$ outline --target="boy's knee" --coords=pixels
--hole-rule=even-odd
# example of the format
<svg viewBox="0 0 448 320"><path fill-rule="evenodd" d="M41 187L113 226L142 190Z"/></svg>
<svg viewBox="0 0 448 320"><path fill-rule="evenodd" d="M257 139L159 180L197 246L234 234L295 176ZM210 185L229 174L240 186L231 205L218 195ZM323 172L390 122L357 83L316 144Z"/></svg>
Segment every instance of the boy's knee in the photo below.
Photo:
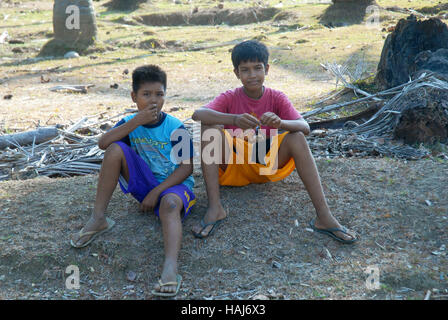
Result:
<svg viewBox="0 0 448 320"><path fill-rule="evenodd" d="M169 194L162 197L160 205L160 212L163 213L179 212L181 208L181 205L179 200L176 196L170 195Z"/></svg>
<svg viewBox="0 0 448 320"><path fill-rule="evenodd" d="M107 155L112 156L122 156L123 154L123 152L120 146L116 143L111 143L107 148L105 152L105 156Z"/></svg>
<svg viewBox="0 0 448 320"><path fill-rule="evenodd" d="M295 132L291 132L287 134L287 138L291 139L295 142L306 143L306 138L303 132L299 131Z"/></svg>

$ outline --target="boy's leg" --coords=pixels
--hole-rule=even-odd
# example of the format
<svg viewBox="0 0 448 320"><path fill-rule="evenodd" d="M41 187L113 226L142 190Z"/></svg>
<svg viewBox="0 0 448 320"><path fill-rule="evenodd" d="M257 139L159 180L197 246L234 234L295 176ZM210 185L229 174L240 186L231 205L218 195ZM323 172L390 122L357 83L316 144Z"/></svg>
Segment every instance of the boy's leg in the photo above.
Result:
<svg viewBox="0 0 448 320"><path fill-rule="evenodd" d="M182 233L181 213L184 205L180 197L172 192L162 197L159 209L159 216L162 226L162 230L164 242L165 259L160 281L163 283L172 282L176 282L177 270L178 270L177 265L178 255L181 247ZM155 288L156 291L167 293L171 293L176 291L176 285L172 285L160 287L160 285L156 283Z"/></svg>
<svg viewBox="0 0 448 320"><path fill-rule="evenodd" d="M203 219L206 224L214 222L226 218L227 214L221 203L219 185L219 166L223 170L227 168L225 156L229 154L229 147L226 141L222 126L210 126L201 124L201 166L206 188L208 199L208 209ZM202 138L205 130L218 130L221 138L221 164L213 163L209 164L204 161L204 156L203 154L204 148L213 143L217 144L218 142L213 140L204 142ZM207 236L210 231L214 226L210 225L204 228L200 224L196 224L192 229L195 234L201 233L202 236Z"/></svg>
<svg viewBox="0 0 448 320"><path fill-rule="evenodd" d="M112 195L117 185L120 174L121 173L127 182L129 179L129 175L125 157L121 148L118 144L114 143L107 148L104 156L98 180L96 198L92 215L82 230L85 232L92 231L100 231L107 228L108 226L105 216L106 210ZM80 238L78 232L72 236L72 239L77 246L81 245L90 239L93 235L87 235Z"/></svg>
<svg viewBox="0 0 448 320"><path fill-rule="evenodd" d="M341 226L334 216L332 216L325 197L316 165L310 149L303 133L299 132L292 133L288 133L280 146L278 154L278 168L282 167L288 162L291 157L294 159L295 165L298 173L305 186L313 204L316 210L317 218L315 221L315 227L320 229L335 228L341 228ZM355 238L354 233L348 230L349 235L342 232L333 232L336 236L345 240L351 240Z"/></svg>

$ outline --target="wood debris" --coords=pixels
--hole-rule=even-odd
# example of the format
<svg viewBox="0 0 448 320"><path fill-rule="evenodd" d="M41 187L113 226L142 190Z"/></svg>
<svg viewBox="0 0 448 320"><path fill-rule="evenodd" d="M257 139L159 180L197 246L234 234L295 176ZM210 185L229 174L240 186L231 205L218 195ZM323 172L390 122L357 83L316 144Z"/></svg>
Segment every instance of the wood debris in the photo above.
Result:
<svg viewBox="0 0 448 320"><path fill-rule="evenodd" d="M391 94L395 94L392 98L384 103L383 107L371 117L368 121L350 128L344 128L341 130L320 130L311 134L309 140L310 147L316 156L330 158L338 157L367 156L385 156L411 160L421 159L429 156L429 152L425 147L421 146L417 148L394 139L394 130L399 122L402 111L408 106L406 98L411 94L419 94L419 90L433 89L434 88L448 92L448 82L441 80L430 74L422 74L419 78L393 88L349 102L322 107L303 113L304 118L314 115L334 110L349 105L373 99L375 97L382 97Z"/></svg>
<svg viewBox="0 0 448 320"><path fill-rule="evenodd" d="M99 120L95 118L103 116L103 113L88 117L84 117L64 130L62 126L42 128L29 132L0 136L0 141L5 141L5 145L0 150L0 180L19 179L31 178L36 176L63 177L92 174L96 173L100 170L104 152L97 145L99 136L106 131L100 128L111 120L136 111L128 108L126 111L114 116ZM46 134L44 139L36 140L37 134L43 130ZM50 133L52 137L48 138Z"/></svg>
<svg viewBox="0 0 448 320"><path fill-rule="evenodd" d="M127 113L137 111L128 109L123 113L104 119L102 114L83 118L65 129L53 128L57 135L53 138L44 142L33 140L26 145L16 140L9 144L7 148L0 151L0 180L31 177L39 175L54 177L92 174L98 172L101 166L104 151L97 147L97 138L110 127L110 121ZM393 98L383 103L383 107L367 121L361 124L352 126L345 126L341 129L326 129L313 131L308 138L309 145L316 158L385 156L411 160L416 160L429 156L429 151L423 147L416 148L394 139L394 129L406 104L402 101L408 94L422 88L436 88L448 91L448 83L435 77L431 74L423 74L419 78L394 88L374 94L358 91L365 96L355 101L367 100L394 94ZM185 126L192 134L195 145L199 145L200 139L200 128L195 127L195 123L189 118L183 121ZM306 117L338 108L345 104L339 104L316 109L302 115ZM101 120L91 120L99 116ZM0 140L5 140L5 136L0 136Z"/></svg>

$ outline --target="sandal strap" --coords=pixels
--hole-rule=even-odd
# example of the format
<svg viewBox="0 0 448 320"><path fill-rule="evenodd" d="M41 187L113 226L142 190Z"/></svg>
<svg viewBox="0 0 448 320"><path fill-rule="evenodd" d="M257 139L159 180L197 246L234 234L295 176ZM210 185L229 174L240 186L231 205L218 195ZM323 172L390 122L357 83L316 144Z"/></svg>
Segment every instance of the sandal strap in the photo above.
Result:
<svg viewBox="0 0 448 320"><path fill-rule="evenodd" d="M82 232L82 229L79 233L79 238L83 238L81 237L92 235L97 233L101 231L94 231Z"/></svg>
<svg viewBox="0 0 448 320"><path fill-rule="evenodd" d="M158 281L158 282L160 286L160 287L169 286L177 286L178 284L178 282L173 282L175 281L163 283L160 278Z"/></svg>

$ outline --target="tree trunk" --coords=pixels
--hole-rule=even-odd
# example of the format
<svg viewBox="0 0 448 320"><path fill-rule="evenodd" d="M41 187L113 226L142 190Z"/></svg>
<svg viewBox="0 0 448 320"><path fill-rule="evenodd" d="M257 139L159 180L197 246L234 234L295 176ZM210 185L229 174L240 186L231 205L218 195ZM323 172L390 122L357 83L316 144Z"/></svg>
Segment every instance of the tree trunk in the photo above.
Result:
<svg viewBox="0 0 448 320"><path fill-rule="evenodd" d="M55 0L53 8L53 20L54 38L45 44L42 48L38 56L63 56L70 51L75 51L81 54L87 52L89 48L94 46L97 39L97 31L96 20L92 0Z"/></svg>
<svg viewBox="0 0 448 320"><path fill-rule="evenodd" d="M0 149L3 149L7 147L15 148L15 145L18 144L21 146L28 145L33 144L31 143L39 144L52 139L53 138L58 136L58 129L55 127L43 127L36 130L0 136Z"/></svg>
<svg viewBox="0 0 448 320"><path fill-rule="evenodd" d="M435 88L420 88L414 93L406 96L403 102L406 106L402 111L398 122L394 130L394 138L401 139L407 144L424 143L433 144L439 142L444 143L448 143L448 90L443 90Z"/></svg>
<svg viewBox="0 0 448 320"><path fill-rule="evenodd" d="M62 41L68 44L76 44L78 41L84 45L92 45L97 37L97 30L95 14L92 2L92 0L55 0L53 8L53 26L55 39ZM79 25L77 26L75 22L77 17L75 17L78 11L79 10ZM76 6L78 10L70 10L70 6Z"/></svg>

